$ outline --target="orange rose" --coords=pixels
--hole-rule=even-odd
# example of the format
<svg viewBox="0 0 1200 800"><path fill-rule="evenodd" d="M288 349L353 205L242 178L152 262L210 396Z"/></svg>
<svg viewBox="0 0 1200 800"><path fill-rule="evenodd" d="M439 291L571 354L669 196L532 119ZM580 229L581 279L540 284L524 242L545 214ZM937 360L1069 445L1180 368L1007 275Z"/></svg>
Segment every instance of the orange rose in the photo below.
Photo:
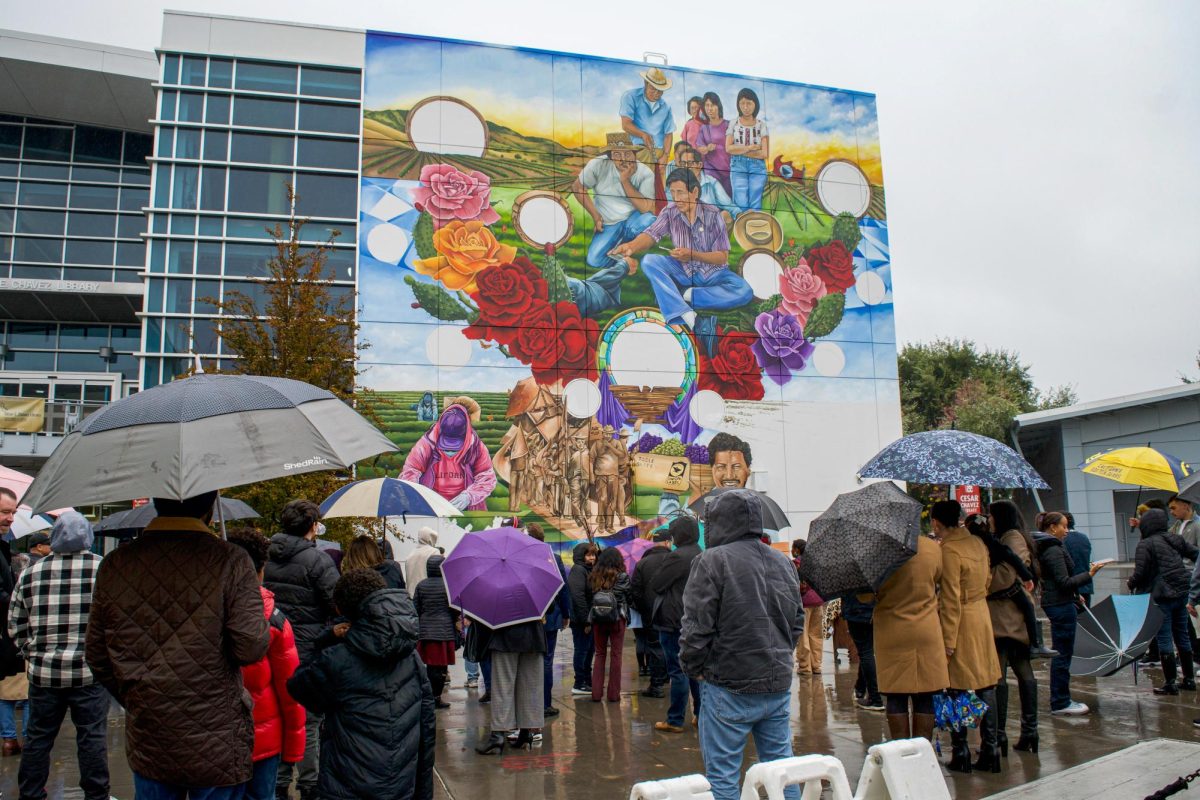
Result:
<svg viewBox="0 0 1200 800"><path fill-rule="evenodd" d="M512 262L516 255L516 247L500 244L490 230L480 221L464 222L455 219L437 230L433 237L434 246L439 255L433 258L414 260L414 266L419 273L433 277L452 291L464 290L470 294L476 291L475 275L490 266Z"/></svg>

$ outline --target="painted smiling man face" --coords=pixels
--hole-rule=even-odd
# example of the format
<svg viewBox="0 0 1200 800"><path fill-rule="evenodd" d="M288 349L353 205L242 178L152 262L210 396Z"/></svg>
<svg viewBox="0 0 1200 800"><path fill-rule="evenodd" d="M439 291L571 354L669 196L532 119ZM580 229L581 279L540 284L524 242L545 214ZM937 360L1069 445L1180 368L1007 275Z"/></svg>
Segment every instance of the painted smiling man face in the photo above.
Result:
<svg viewBox="0 0 1200 800"><path fill-rule="evenodd" d="M718 487L729 488L744 488L750 476L750 470L741 451L733 450L725 450L717 453L713 458L712 469L714 482Z"/></svg>

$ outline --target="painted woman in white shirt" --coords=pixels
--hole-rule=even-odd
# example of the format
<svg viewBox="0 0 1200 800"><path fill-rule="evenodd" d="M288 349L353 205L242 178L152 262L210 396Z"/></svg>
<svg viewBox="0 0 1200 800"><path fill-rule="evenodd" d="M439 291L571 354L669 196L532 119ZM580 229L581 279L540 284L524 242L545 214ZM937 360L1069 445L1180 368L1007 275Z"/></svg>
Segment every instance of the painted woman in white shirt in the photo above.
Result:
<svg viewBox="0 0 1200 800"><path fill-rule="evenodd" d="M769 156L769 138L767 124L759 118L760 102L756 92L749 88L743 88L738 94L736 103L739 116L730 121L726 137L726 150L731 158L730 164L733 201L741 211L761 209L763 193L768 179L766 161Z"/></svg>

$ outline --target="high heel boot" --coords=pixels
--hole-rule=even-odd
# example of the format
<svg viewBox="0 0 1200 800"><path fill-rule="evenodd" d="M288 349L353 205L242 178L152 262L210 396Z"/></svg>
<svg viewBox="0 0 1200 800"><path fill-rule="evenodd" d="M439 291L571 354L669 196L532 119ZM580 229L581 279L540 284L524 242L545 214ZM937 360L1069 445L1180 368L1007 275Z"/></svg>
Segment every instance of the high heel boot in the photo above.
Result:
<svg viewBox="0 0 1200 800"><path fill-rule="evenodd" d="M973 771L997 773L1001 771L1001 760L998 742L996 695L994 688L978 691L979 698L989 706L980 721L981 745L978 758L973 767Z"/></svg>
<svg viewBox="0 0 1200 800"><path fill-rule="evenodd" d="M1183 679L1180 685L1181 691L1196 691L1195 670L1193 656L1192 652L1181 652L1178 653L1179 662L1182 672Z"/></svg>
<svg viewBox="0 0 1200 800"><path fill-rule="evenodd" d="M966 731L951 731L952 754L951 761L945 766L949 771L965 773L972 773L971 755Z"/></svg>
<svg viewBox="0 0 1200 800"><path fill-rule="evenodd" d="M516 739L512 745L516 750L528 749L532 749L532 733L531 729L525 728L521 728Z"/></svg>
<svg viewBox="0 0 1200 800"><path fill-rule="evenodd" d="M1016 744L1012 748L1017 751L1028 752L1038 754L1039 736L1036 731L1030 734L1022 733Z"/></svg>
<svg viewBox="0 0 1200 800"><path fill-rule="evenodd" d="M1002 731L998 731L996 737L1001 756L1007 758L1009 754L1009 741L1006 732Z"/></svg>
<svg viewBox="0 0 1200 800"><path fill-rule="evenodd" d="M910 738L913 735L909 724L909 716L906 712L905 714L888 714L886 718L889 732L889 740L893 741Z"/></svg>
<svg viewBox="0 0 1200 800"><path fill-rule="evenodd" d="M935 716L931 714L914 714L913 716L911 733L914 738L924 738L932 742L935 725Z"/></svg>
<svg viewBox="0 0 1200 800"><path fill-rule="evenodd" d="M475 748L477 753L481 755L487 755L497 751L502 755L507 742L506 738L503 732L493 731L487 741L483 746Z"/></svg>
<svg viewBox="0 0 1200 800"><path fill-rule="evenodd" d="M1153 693L1157 695L1177 695L1181 692L1176 681L1177 675L1176 658L1175 654L1162 654L1160 657L1165 681L1163 686L1154 688Z"/></svg>

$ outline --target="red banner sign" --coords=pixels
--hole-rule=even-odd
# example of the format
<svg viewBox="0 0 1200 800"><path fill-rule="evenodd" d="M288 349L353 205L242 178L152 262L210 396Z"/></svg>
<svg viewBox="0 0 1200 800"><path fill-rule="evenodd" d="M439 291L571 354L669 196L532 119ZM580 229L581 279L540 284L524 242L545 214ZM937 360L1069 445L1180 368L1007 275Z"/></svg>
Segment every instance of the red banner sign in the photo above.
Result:
<svg viewBox="0 0 1200 800"><path fill-rule="evenodd" d="M977 514L982 512L982 505L981 490L979 486L967 485L967 486L955 486L955 498L961 506L964 514Z"/></svg>

